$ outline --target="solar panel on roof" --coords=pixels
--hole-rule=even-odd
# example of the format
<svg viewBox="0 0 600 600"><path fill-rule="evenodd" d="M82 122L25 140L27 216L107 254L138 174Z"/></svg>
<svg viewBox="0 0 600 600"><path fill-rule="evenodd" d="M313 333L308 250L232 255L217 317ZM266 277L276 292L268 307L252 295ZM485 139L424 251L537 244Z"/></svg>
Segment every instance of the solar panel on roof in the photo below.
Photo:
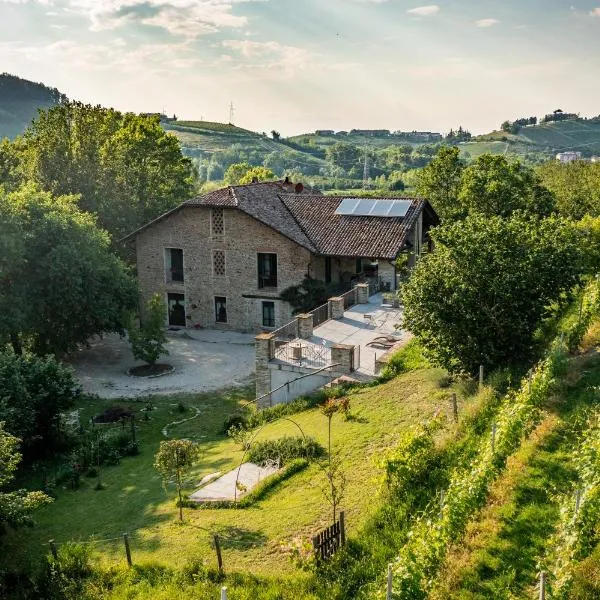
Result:
<svg viewBox="0 0 600 600"><path fill-rule="evenodd" d="M354 198L348 198L342 200L342 201L336 210L336 214L343 215L349 215L354 214L354 211L360 199Z"/></svg>
<svg viewBox="0 0 600 600"><path fill-rule="evenodd" d="M398 217L404 217L412 203L412 200L401 200L370 198L347 198L342 200L335 213L339 215L354 216Z"/></svg>
<svg viewBox="0 0 600 600"><path fill-rule="evenodd" d="M392 201L386 200L376 200L369 214L371 216L381 216L379 217L387 216L390 209L393 203Z"/></svg>
<svg viewBox="0 0 600 600"><path fill-rule="evenodd" d="M388 214L389 217L404 217L407 213L413 201L407 200L395 200Z"/></svg>

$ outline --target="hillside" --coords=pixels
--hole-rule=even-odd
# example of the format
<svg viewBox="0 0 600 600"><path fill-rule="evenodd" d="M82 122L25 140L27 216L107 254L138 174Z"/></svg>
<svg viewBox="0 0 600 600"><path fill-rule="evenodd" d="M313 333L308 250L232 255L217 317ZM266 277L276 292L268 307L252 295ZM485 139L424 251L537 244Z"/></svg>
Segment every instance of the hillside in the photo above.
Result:
<svg viewBox="0 0 600 600"><path fill-rule="evenodd" d="M4 72L0 77L0 139L5 137L12 138L22 133L37 114L38 109L43 109L66 100L66 96L55 88L51 88L39 83L32 82Z"/></svg>

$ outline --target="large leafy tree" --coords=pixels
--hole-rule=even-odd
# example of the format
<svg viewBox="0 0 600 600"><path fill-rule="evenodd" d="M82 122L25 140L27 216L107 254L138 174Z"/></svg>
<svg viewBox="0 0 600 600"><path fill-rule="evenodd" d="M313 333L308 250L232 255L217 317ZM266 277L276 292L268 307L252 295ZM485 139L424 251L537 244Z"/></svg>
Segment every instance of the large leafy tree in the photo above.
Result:
<svg viewBox="0 0 600 600"><path fill-rule="evenodd" d="M193 192L194 174L191 161L182 156L178 139L161 128L158 117L123 114L115 110L73 102L66 102L41 112L25 134L21 156L23 178L38 183L41 188L57 195L80 194L80 208L98 214L100 224L118 238L188 198Z"/></svg>
<svg viewBox="0 0 600 600"><path fill-rule="evenodd" d="M14 527L31 524L31 512L41 506L49 503L53 500L41 491L28 492L24 490L8 492L0 492L0 534L7 524ZM14 474L21 460L21 456L19 452L19 439L7 432L4 428L4 423L0 421L0 489L11 483L14 478Z"/></svg>
<svg viewBox="0 0 600 600"><path fill-rule="evenodd" d="M488 216L509 216L518 209L542 216L548 216L554 209L554 199L551 193L543 187L533 170L516 161L509 161L506 157L499 155L484 154L467 167L462 174L460 191L458 198L460 208L463 214L472 214L477 213Z"/></svg>
<svg viewBox="0 0 600 600"><path fill-rule="evenodd" d="M521 364L535 353L534 333L551 306L578 281L583 263L580 236L571 224L558 218L541 219L518 213L509 218L494 216L472 215L461 221L445 225L432 232L437 249L422 259L414 270L411 279L404 289L405 313L404 325L419 338L434 361L451 371L473 373L481 363L488 368Z"/></svg>
<svg viewBox="0 0 600 600"><path fill-rule="evenodd" d="M39 192L32 184L12 193L5 193L0 187L0 282L2 286L0 297L0 345L11 342L17 354L25 347L38 354L63 354L86 342L90 336L111 331L122 332L127 323L127 312L135 307L137 300L136 284L120 260L109 251L109 234L97 228L94 216L77 209L77 196L53 196L47 192Z"/></svg>
<svg viewBox="0 0 600 600"><path fill-rule="evenodd" d="M428 199L442 220L452 218L461 212L458 202L461 180L464 164L460 157L459 148L443 146L438 152L437 156L425 167L419 173L416 187L418 194Z"/></svg>
<svg viewBox="0 0 600 600"><path fill-rule="evenodd" d="M556 207L559 213L565 216L577 219L581 219L585 215L600 216L600 163L593 163L582 161L576 161L567 164L563 164L557 161L552 161L540 166L537 171L543 184L553 193L556 199Z"/></svg>
<svg viewBox="0 0 600 600"><path fill-rule="evenodd" d="M42 452L52 451L60 440L60 414L73 406L80 392L80 387L72 370L62 365L50 356L42 358L32 355L18 356L11 352L1 352L0 357L0 421L5 422L6 429L21 439L26 457L30 458Z"/></svg>

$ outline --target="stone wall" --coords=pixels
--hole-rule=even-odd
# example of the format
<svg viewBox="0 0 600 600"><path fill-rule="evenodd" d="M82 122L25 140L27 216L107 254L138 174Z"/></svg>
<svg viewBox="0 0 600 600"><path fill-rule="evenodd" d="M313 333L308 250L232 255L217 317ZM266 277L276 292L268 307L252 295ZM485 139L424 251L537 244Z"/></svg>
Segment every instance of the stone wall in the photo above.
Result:
<svg viewBox="0 0 600 600"><path fill-rule="evenodd" d="M256 332L262 329L262 301L275 302L275 327L281 326L292 320L292 310L289 304L278 299L280 292L291 285L300 283L307 272L311 257L310 252L284 236L239 210L228 208L223 209L224 235L211 237L211 207L185 207L140 232L137 237L137 256L138 276L143 304L157 291L166 298L168 293L185 293L186 322L188 326ZM277 253L277 288L258 288L257 253ZM183 248L184 283L170 282L165 265L165 252L167 248ZM227 298L227 323L216 323L214 296L221 296ZM225 276L218 276L213 273L213 250L225 251Z"/></svg>

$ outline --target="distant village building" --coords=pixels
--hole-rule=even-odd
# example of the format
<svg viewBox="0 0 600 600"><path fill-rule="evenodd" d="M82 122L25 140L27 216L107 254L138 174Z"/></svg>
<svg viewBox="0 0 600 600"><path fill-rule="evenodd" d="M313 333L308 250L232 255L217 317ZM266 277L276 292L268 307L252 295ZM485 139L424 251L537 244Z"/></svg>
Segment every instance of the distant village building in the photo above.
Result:
<svg viewBox="0 0 600 600"><path fill-rule="evenodd" d="M377 129L373 130L365 129L366 130L360 129L353 129L350 131L350 135L357 135L371 137L386 137L391 135L390 130L384 129Z"/></svg>
<svg viewBox="0 0 600 600"><path fill-rule="evenodd" d="M410 266L430 244L429 230L440 221L427 201L420 198L343 198L324 195L287 180L226 187L187 201L130 234L125 239L136 246L138 279L143 304L157 292L163 297L166 305L165 324L177 327L203 327L244 331L272 330L292 321L292 306L280 296L282 291L310 277L346 290L359 281L379 281L384 289L395 290L397 285L395 260L402 253L408 254Z"/></svg>
<svg viewBox="0 0 600 600"><path fill-rule="evenodd" d="M393 132L394 136L409 140L424 142L439 142L443 140L443 136L441 133L431 132L413 131L409 132L403 131L398 130Z"/></svg>
<svg viewBox="0 0 600 600"><path fill-rule="evenodd" d="M581 160L582 156L582 153L578 151L568 151L566 152L561 152L556 155L556 159L562 163L569 163L577 160Z"/></svg>
<svg viewBox="0 0 600 600"><path fill-rule="evenodd" d="M335 134L334 130L316 130L315 133L315 135L322 136L331 136L335 135Z"/></svg>

